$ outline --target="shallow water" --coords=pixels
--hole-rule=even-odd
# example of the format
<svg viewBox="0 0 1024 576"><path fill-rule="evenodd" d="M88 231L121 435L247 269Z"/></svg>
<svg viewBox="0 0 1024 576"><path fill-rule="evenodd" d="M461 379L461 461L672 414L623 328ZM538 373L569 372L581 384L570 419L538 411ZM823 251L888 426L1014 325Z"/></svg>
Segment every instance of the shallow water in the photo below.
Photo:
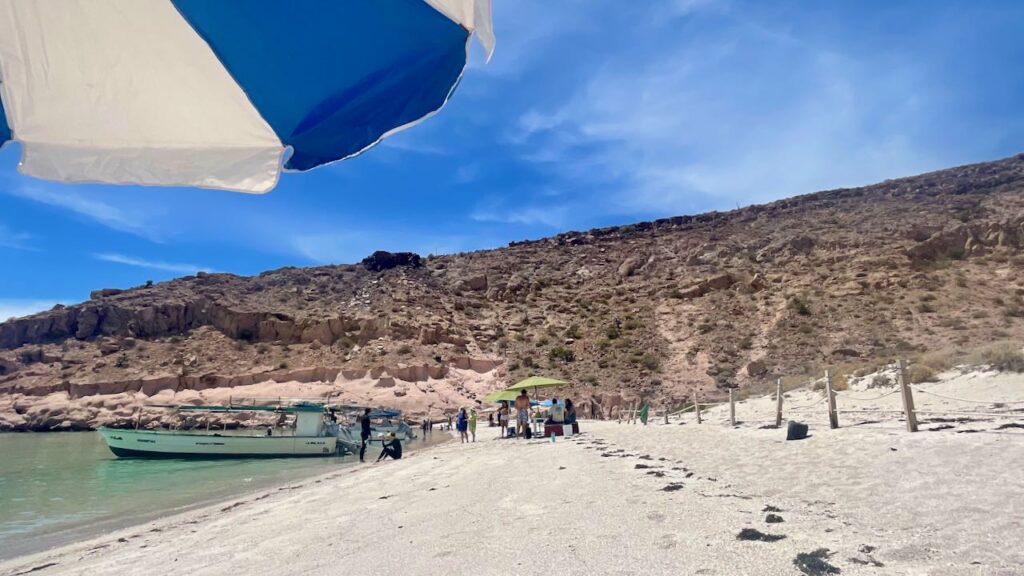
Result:
<svg viewBox="0 0 1024 576"><path fill-rule="evenodd" d="M118 459L108 450L98 432L76 433L0 433L0 558L8 558L143 521L162 515L314 475L356 463L355 457L203 460L168 460ZM418 440L407 443L407 449L416 449L430 444ZM370 448L367 455L376 457L380 448ZM432 440L441 441L447 434L436 434Z"/></svg>

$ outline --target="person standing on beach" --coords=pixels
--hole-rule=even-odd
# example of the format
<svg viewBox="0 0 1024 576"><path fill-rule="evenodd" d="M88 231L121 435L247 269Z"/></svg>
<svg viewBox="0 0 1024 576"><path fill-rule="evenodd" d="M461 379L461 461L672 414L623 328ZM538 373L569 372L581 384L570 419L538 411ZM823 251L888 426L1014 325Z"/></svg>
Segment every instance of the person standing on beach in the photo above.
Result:
<svg viewBox="0 0 1024 576"><path fill-rule="evenodd" d="M499 408L498 415L498 421L501 428L500 437L504 438L507 432L509 421L509 406L506 401L502 401Z"/></svg>
<svg viewBox="0 0 1024 576"><path fill-rule="evenodd" d="M461 408L457 416L456 425L459 436L462 443L468 442L468 436L467 432L468 428L468 417L465 408Z"/></svg>
<svg viewBox="0 0 1024 576"><path fill-rule="evenodd" d="M472 442L475 442L475 435L477 424L477 413L475 409L471 409L469 415L468 426L469 432L472 438Z"/></svg>
<svg viewBox="0 0 1024 576"><path fill-rule="evenodd" d="M365 462L365 452L370 439L371 433L372 432L370 415L371 411L371 408L366 408L363 414L360 418L361 432L361 446L359 456L361 462Z"/></svg>
<svg viewBox="0 0 1024 576"><path fill-rule="evenodd" d="M530 400L525 388L517 398L516 397L515 405L517 412L517 434L524 438L529 424L529 416Z"/></svg>

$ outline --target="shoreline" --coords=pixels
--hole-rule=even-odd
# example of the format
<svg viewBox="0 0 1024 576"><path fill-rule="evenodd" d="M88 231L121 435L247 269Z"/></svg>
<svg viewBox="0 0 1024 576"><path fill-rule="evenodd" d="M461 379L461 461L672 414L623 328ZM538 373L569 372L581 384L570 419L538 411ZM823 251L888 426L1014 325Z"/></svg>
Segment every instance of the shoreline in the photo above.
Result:
<svg viewBox="0 0 1024 576"><path fill-rule="evenodd" d="M157 524L161 521L207 508L215 508L220 505L275 490L283 486L349 470L359 465L358 459L351 455L344 457L330 457L339 459L335 468L312 470L291 479L275 479L263 485L246 488L232 494L219 494L199 499L186 504L151 510L128 516L114 516L91 520L83 520L58 528L9 536L0 550L0 567L7 563L76 545L117 533L131 530L147 524ZM407 454L419 453L451 442L452 437L442 437L425 444L418 439L406 444ZM74 433L96 433L92 431L75 431ZM23 434L19 432L5 432L1 434ZM283 462L287 458L275 459ZM24 432L29 435L38 432ZM52 431L41 433L49 435Z"/></svg>
<svg viewBox="0 0 1024 576"><path fill-rule="evenodd" d="M295 571L305 573L344 566L351 572L451 573L453 567L482 574L546 574L556 560L571 574L640 573L695 573L725 575L799 574L798 563L823 562L847 574L1020 575L1024 552L1013 544L1024 537L1024 527L1012 507L1024 500L1024 442L1001 434L959 434L954 430L907 434L896 426L885 429L851 426L834 431L812 424L812 436L800 442L784 442L784 430L688 422L642 426L583 420L583 434L570 439L496 440L497 429L481 428L476 444L445 443L386 464L347 468L118 531L75 544L0 563L0 574L155 574Z"/></svg>

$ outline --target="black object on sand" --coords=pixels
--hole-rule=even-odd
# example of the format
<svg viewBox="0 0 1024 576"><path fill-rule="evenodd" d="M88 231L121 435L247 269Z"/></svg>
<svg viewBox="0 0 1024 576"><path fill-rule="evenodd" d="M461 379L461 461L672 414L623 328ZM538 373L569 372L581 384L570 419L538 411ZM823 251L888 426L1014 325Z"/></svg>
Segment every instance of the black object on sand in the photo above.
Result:
<svg viewBox="0 0 1024 576"><path fill-rule="evenodd" d="M790 421L788 424L786 440L799 440L807 437L808 429L808 425L794 421Z"/></svg>

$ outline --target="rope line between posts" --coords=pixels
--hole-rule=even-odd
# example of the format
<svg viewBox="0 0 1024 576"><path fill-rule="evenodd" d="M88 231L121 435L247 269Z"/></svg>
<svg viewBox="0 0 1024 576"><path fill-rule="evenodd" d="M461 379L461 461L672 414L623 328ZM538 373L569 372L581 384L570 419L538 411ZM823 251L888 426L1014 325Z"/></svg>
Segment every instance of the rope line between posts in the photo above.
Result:
<svg viewBox="0 0 1024 576"><path fill-rule="evenodd" d="M800 405L788 407L788 411L792 411L809 408L813 407L819 404L827 399L827 396L823 396L823 397L816 401L810 404L804 405Z"/></svg>
<svg viewBox="0 0 1024 576"><path fill-rule="evenodd" d="M914 388L915 391L941 398L971 403L984 404L1024 404L1024 401L984 401L960 398L937 393L917 387L919 388Z"/></svg>
<svg viewBox="0 0 1024 576"><path fill-rule="evenodd" d="M876 401L891 395L898 393L901 390L897 389L871 398L865 398L852 395L846 392L836 392L837 396L851 399L859 401Z"/></svg>

